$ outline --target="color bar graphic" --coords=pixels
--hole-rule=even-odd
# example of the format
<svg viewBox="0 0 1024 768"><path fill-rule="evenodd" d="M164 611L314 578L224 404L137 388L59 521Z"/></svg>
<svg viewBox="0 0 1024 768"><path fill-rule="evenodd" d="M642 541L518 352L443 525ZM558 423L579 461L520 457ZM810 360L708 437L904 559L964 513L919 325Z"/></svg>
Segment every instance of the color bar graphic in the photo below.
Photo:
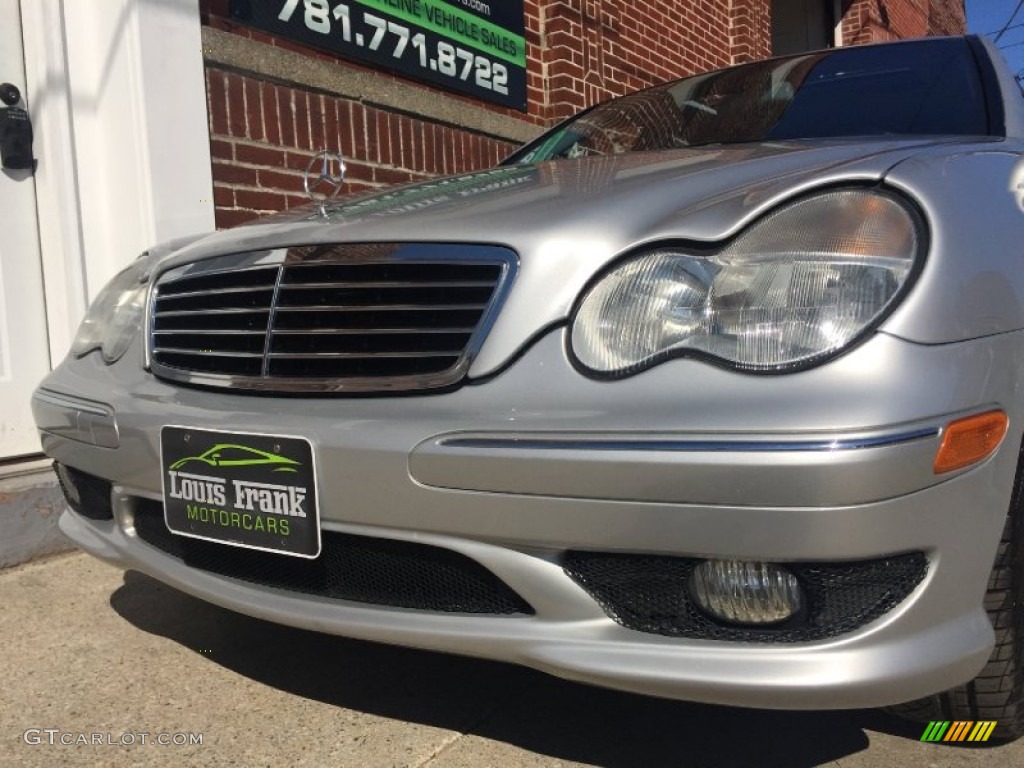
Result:
<svg viewBox="0 0 1024 768"><path fill-rule="evenodd" d="M997 725L997 721L930 721L920 740L928 742L965 742L983 742L988 741Z"/></svg>

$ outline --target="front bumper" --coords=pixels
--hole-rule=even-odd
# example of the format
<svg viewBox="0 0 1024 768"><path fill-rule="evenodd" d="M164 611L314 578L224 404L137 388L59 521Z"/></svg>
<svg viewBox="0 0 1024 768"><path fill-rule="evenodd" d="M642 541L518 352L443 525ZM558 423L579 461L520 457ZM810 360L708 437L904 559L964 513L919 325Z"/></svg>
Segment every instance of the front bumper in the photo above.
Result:
<svg viewBox="0 0 1024 768"><path fill-rule="evenodd" d="M171 387L125 362L106 368L92 356L65 364L42 384L46 408L73 391L92 407L108 407L116 420L117 448L89 444L83 433L45 429L53 414L37 407L46 452L61 462L114 482L114 521L93 521L65 512L60 528L84 550L123 567L135 568L213 603L273 621L353 637L522 663L560 676L650 694L725 704L779 708L865 707L901 702L951 687L975 676L989 657L994 635L981 605L1017 467L1022 418L1013 399L1018 337L1010 335L943 347L921 347L881 335L821 369L787 377L748 377L683 359L617 383L589 382L570 370L556 332L543 339L501 377L445 395L407 398L296 400L257 398ZM131 524L135 499L160 499L159 429L165 424L307 436L317 448L323 529L423 543L458 552L482 564L535 608L535 616L467 616L384 608L263 588L188 567L138 539ZM929 556L929 575L906 601L856 631L823 641L778 645L669 638L628 629L614 622L560 567L565 549L787 561L846 561L921 550ZM930 472L941 427L954 417L993 406L1007 410L1012 428L1001 449L978 467L938 478Z"/></svg>

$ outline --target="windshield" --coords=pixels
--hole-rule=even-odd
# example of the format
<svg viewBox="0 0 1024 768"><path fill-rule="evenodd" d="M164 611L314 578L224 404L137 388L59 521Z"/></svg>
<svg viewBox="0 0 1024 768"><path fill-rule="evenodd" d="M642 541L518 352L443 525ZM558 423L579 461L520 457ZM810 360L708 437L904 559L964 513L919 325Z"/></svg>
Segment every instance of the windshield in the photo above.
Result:
<svg viewBox="0 0 1024 768"><path fill-rule="evenodd" d="M967 40L960 38L923 40L894 45L845 48L742 65L691 77L609 101L568 121L523 148L508 160L512 163L531 163L545 160L721 144L831 137L938 134L983 135L988 133L987 115L978 69Z"/></svg>

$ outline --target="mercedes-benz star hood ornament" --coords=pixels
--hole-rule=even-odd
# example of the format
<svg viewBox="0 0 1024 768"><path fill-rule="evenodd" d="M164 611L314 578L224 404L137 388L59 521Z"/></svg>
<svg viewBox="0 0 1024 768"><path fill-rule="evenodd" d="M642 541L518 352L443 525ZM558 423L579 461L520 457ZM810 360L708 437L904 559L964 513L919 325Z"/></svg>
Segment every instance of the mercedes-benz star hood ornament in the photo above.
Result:
<svg viewBox="0 0 1024 768"><path fill-rule="evenodd" d="M326 217L326 201L335 197L340 191L344 181L346 172L346 166L343 158L340 153L321 150L312 157L305 171L303 182L305 192L312 202L318 205L320 215ZM319 173L314 169L319 165Z"/></svg>

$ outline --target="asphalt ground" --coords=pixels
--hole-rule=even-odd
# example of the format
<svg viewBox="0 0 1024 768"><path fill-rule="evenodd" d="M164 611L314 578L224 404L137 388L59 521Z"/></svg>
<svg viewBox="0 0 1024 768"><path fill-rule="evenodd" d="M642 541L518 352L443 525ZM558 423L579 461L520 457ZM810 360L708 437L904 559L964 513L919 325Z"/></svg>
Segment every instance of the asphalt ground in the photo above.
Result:
<svg viewBox="0 0 1024 768"><path fill-rule="evenodd" d="M354 641L274 625L206 604L134 571L123 572L75 552L0 571L0 766L337 766L368 768L379 766L622 766L801 768L807 766L1024 767L1024 742L961 748L919 742L922 729L876 711L780 712L729 708L661 700L583 686L513 666ZM202 744L175 744L200 735Z"/></svg>

